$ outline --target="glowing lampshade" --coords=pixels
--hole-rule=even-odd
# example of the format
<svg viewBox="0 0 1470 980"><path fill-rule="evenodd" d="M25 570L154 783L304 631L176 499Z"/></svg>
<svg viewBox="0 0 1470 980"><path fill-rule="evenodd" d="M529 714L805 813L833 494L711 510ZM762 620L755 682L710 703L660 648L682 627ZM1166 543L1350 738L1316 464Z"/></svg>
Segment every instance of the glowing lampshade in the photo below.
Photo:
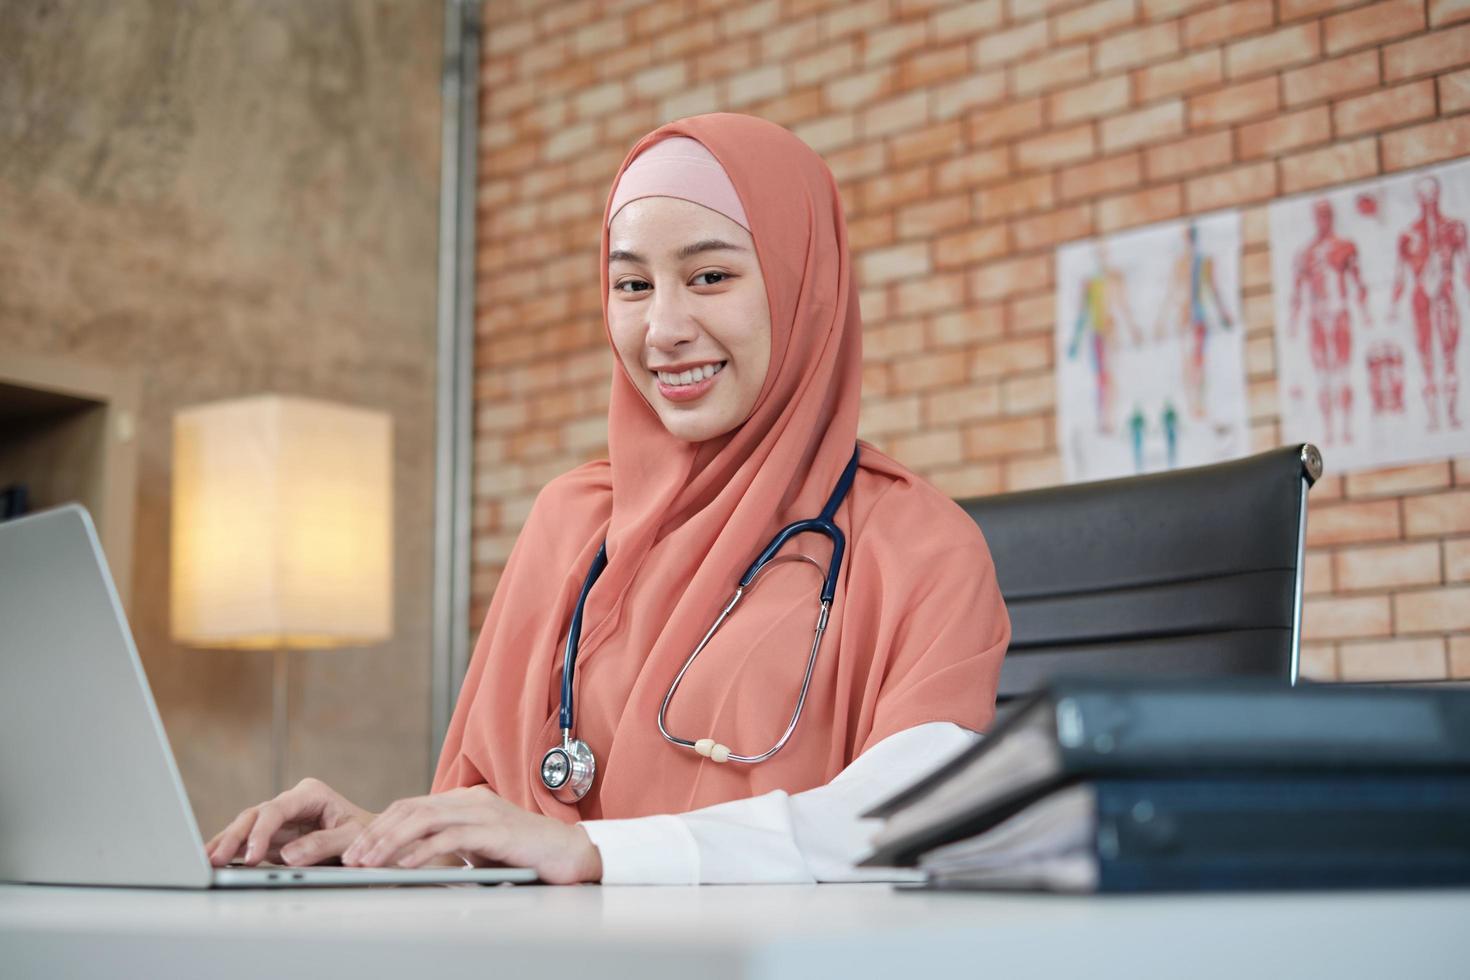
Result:
<svg viewBox="0 0 1470 980"><path fill-rule="evenodd" d="M392 631L392 547L391 420L386 413L296 397L264 395L194 406L177 414L174 426L171 611L173 637L183 644L203 647L302 648L368 644L388 638Z"/></svg>

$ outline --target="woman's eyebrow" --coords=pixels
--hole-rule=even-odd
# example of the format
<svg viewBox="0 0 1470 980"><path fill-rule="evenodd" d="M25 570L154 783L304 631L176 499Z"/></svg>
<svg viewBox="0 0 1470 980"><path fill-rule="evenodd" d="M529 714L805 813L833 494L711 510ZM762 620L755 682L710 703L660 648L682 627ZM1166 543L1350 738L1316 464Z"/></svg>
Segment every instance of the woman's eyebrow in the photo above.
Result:
<svg viewBox="0 0 1470 980"><path fill-rule="evenodd" d="M717 239L706 239L683 246L675 254L675 258L682 260L704 252L724 250L739 251L749 251L744 246ZM629 250L617 249L609 252L608 257L609 264L619 261L625 261L637 263L646 263L646 259L640 254Z"/></svg>

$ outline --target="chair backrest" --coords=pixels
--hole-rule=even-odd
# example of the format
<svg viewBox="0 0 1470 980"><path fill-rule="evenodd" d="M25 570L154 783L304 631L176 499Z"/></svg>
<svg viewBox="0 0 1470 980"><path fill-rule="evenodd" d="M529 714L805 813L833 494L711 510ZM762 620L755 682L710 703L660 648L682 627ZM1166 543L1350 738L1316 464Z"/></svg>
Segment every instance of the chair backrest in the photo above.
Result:
<svg viewBox="0 0 1470 980"><path fill-rule="evenodd" d="M1224 463L1135 477L1025 491L959 501L985 533L1012 621L1013 639L1002 670L999 694L1003 700L1031 692L1058 674L1121 672L1205 676L1271 676L1294 684L1297 678L1307 491L1322 471L1318 449L1303 443Z"/></svg>

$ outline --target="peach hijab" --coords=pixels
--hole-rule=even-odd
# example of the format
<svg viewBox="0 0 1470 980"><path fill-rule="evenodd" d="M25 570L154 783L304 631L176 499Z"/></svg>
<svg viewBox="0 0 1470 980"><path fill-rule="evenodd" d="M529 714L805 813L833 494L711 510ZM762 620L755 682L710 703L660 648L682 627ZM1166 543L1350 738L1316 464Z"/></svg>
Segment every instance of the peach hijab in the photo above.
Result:
<svg viewBox="0 0 1470 980"><path fill-rule="evenodd" d="M855 449L861 377L861 322L838 189L825 163L789 131L754 117L720 113L669 122L637 142L618 171L661 140L684 135L704 145L725 169L748 218L771 309L772 347L767 377L749 419L725 436L692 445L669 434L615 359L609 413L609 460L586 463L543 489L513 549L482 628L437 767L434 791L484 783L515 804L568 821L678 812L779 789L794 793L826 783L876 741L923 722L947 721L982 730L993 716L996 684L1010 629L987 549L976 526L946 497L881 452L863 444L856 481L835 519L848 538L834 606L803 713L790 742L769 761L753 765L715 762L663 740L655 719L673 678L716 617L750 562L784 524L818 515ZM807 663L821 577L803 562L786 562L762 577L691 667L668 710L669 731L691 739L710 735L739 754L758 754L774 744L789 720ZM558 802L540 783L541 755L560 740L558 713L565 637L584 575L604 538L610 562L588 597L575 676L576 733L597 753L593 790L575 806ZM782 552L807 552L825 569L831 548L823 537L804 533ZM607 309L610 197L603 223L601 262L604 315Z"/></svg>

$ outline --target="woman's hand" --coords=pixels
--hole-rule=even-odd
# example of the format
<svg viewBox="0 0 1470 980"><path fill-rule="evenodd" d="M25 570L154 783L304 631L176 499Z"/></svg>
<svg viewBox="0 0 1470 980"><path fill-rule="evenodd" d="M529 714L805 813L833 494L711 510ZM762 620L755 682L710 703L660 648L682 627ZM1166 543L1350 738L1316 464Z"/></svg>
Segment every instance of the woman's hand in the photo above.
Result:
<svg viewBox="0 0 1470 980"><path fill-rule="evenodd" d="M320 780L308 778L270 800L246 809L208 843L206 849L212 865L219 867L238 859L247 865L256 866L263 860L298 866L318 864L340 856L374 818L374 814L353 804Z"/></svg>
<svg viewBox="0 0 1470 980"><path fill-rule="evenodd" d="M361 866L419 867L445 855L458 855L478 865L495 864L534 868L544 883L565 884L602 879L601 855L582 828L521 809L482 785L397 801L379 815L343 854L343 864Z"/></svg>

